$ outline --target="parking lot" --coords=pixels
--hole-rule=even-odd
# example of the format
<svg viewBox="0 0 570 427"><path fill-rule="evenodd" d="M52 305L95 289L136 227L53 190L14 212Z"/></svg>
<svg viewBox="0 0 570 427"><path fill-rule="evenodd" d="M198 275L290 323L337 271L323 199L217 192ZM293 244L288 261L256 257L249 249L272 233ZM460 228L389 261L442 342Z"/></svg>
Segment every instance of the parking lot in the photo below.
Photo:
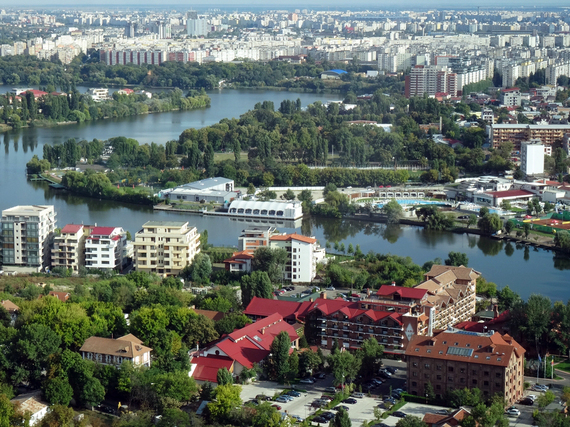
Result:
<svg viewBox="0 0 570 427"><path fill-rule="evenodd" d="M305 419L316 412L318 408L313 408L310 404L324 395L333 396L333 393L324 391L329 387L333 386L333 374L328 374L325 379L319 380L313 384L297 384L293 387L287 387L271 381L262 381L243 386L241 397L244 403L253 399L258 395L264 395L273 398L276 393L280 393L287 389L293 388L301 392L301 396L287 402L271 402L280 406L282 411ZM397 366L399 370L393 377L386 381L379 387L371 391L371 396L366 395L362 398L357 398L357 404L341 404L349 408L349 414L353 425L361 425L363 421L369 421L374 420L374 409L381 401L381 397L390 393L390 389L403 388L405 384L405 363L393 360L384 360L385 366ZM390 416L385 423L391 425L395 425L398 419Z"/></svg>

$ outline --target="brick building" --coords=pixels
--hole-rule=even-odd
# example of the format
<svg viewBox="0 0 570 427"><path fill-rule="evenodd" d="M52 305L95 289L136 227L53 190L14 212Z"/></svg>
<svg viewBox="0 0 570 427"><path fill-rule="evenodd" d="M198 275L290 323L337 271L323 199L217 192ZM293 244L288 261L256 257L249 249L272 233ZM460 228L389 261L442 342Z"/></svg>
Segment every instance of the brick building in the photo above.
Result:
<svg viewBox="0 0 570 427"><path fill-rule="evenodd" d="M510 336L491 331L484 333L469 332L456 329L449 329L430 337L415 335L406 348L408 390L415 395L424 396L427 384L431 384L438 397L443 397L447 391L466 388L479 388L486 399L498 393L502 395L508 404L515 402L523 396L524 378L524 348Z"/></svg>

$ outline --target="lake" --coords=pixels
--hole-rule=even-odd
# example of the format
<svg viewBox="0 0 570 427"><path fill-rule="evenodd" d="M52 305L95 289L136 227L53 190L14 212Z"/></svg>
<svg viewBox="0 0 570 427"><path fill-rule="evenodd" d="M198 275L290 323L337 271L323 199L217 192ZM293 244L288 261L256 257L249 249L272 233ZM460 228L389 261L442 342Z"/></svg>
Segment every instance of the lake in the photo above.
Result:
<svg viewBox="0 0 570 427"><path fill-rule="evenodd" d="M161 143L175 139L186 129L192 127L199 128L216 123L223 118L238 117L259 102L266 100L273 101L277 109L282 100L300 98L303 106L316 101L323 102L342 99L341 95L245 90L209 91L212 102L210 109L145 115L113 120L103 120L81 124L43 128L26 128L0 134L0 142L3 146L0 162L0 209L25 204L54 204L59 226L71 223L95 224L109 226L121 226L133 234L140 229L143 223L150 220L187 220L201 231L208 229L210 243L217 245L234 246L241 231L248 224L218 217L208 217L159 211L155 212L150 208L76 196L60 190L53 190L44 182L28 182L25 175L25 165L35 153L41 158L44 144L62 143L69 138L84 139L105 139L117 136L125 136L137 139L141 143ZM567 301L570 297L568 283L570 260L547 251L530 248L520 248L487 238L442 232L429 232L418 227L406 226L395 228L369 222L326 219L308 219L296 228L298 232L315 235L323 246L327 241L359 244L364 253L370 251L407 256L420 265L437 257L444 259L451 250L468 254L470 266L483 273L487 280L496 282L499 287L508 285L526 299L532 292L544 294L554 300ZM280 231L291 232L295 229L279 225Z"/></svg>

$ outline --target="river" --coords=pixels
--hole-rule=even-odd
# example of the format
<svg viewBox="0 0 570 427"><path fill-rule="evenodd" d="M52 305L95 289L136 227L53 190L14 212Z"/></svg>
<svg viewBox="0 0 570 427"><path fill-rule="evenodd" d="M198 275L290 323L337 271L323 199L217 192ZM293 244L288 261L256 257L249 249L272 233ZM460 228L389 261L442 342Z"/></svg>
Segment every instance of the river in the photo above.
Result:
<svg viewBox="0 0 570 427"><path fill-rule="evenodd" d="M212 108L195 111L171 112L45 128L28 128L7 132L0 136L0 141L4 146L0 161L0 210L23 204L54 204L60 228L69 222L123 227L134 235L147 220L187 220L201 231L208 230L210 244L230 246L237 245L237 238L245 224L224 218L199 216L165 212L154 212L149 208L75 196L64 191L51 189L43 182L26 181L25 164L35 153L41 158L44 144L62 143L68 138L85 139L105 139L116 136L134 137L141 143L162 143L176 138L186 129L192 127L199 128L216 123L223 118L238 117L259 102L266 100L273 101L277 109L282 100L300 98L303 106L318 100L323 102L341 99L341 95L280 92L272 91L225 90L209 92ZM437 257L445 259L449 251L462 252L468 254L470 266L483 273L487 280L495 282L501 287L508 285L524 298L533 293L540 293L553 299L567 301L570 297L568 282L570 261L567 257L555 256L552 252L530 248L520 248L487 238L442 232L429 232L417 227L407 226L392 228L370 222L324 219L303 220L297 231L315 235L323 246L327 241L359 244L364 253L370 251L407 256L420 265ZM278 226L279 230L290 232L295 229Z"/></svg>

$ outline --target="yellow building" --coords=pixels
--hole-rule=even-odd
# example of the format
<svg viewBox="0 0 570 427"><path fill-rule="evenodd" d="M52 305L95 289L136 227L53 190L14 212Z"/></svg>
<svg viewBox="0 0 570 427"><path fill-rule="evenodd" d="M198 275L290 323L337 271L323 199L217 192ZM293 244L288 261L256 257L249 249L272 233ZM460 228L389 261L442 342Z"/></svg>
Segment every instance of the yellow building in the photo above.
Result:
<svg viewBox="0 0 570 427"><path fill-rule="evenodd" d="M191 264L194 258L200 251L200 235L195 227L189 227L188 222L166 221L149 221L143 225L143 229L136 233L134 244L134 266L136 270L151 273L156 273L165 277L178 275L186 266Z"/></svg>

